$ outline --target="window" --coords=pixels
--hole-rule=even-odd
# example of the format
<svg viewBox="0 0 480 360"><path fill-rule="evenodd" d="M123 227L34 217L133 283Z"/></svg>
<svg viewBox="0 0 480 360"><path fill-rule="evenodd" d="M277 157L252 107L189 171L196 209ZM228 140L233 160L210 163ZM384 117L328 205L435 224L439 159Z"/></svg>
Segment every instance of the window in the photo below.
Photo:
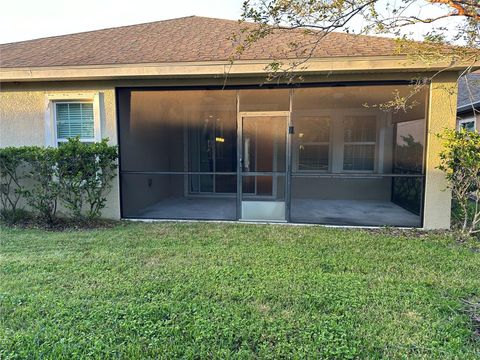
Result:
<svg viewBox="0 0 480 360"><path fill-rule="evenodd" d="M67 142L66 141L71 138L79 137L81 141L88 142L95 142L94 125L94 119L93 102L55 102L55 108L56 135L57 143Z"/></svg>
<svg viewBox="0 0 480 360"><path fill-rule="evenodd" d="M375 163L376 137L376 129L377 125L375 116L349 116L344 118L344 154L343 171L374 171Z"/></svg>
<svg viewBox="0 0 480 360"><path fill-rule="evenodd" d="M298 157L297 162L299 171L328 171L329 167L330 143L330 117L308 116L304 116L296 119L295 123L297 146L297 151Z"/></svg>
<svg viewBox="0 0 480 360"><path fill-rule="evenodd" d="M459 123L459 129L465 129L468 131L472 131L472 132L476 130L476 121L474 117L473 118L469 118L460 120Z"/></svg>
<svg viewBox="0 0 480 360"><path fill-rule="evenodd" d="M377 115L370 114L360 115L352 115L339 111L331 114L297 113L294 117L295 134L293 144L294 167L296 171L309 172L373 172L377 167L377 163L382 160L377 159L377 132L378 120Z"/></svg>
<svg viewBox="0 0 480 360"><path fill-rule="evenodd" d="M69 138L79 137L82 142L96 142L101 140L102 136L102 132L101 125L103 116L105 116L104 105L104 94L101 92L88 92L80 93L68 92L54 92L45 95L45 146L58 146L58 144L68 141Z"/></svg>

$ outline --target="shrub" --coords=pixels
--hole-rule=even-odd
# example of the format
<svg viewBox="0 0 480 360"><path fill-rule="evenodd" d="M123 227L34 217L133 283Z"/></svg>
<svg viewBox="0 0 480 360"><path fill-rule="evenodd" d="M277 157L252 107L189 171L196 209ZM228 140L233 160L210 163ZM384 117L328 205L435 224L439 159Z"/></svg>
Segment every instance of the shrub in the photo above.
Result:
<svg viewBox="0 0 480 360"><path fill-rule="evenodd" d="M22 208L18 208L14 211L13 211L9 209L0 209L0 220L7 224L13 225L16 224L21 223L25 223L30 221L32 217L31 213L26 210Z"/></svg>
<svg viewBox="0 0 480 360"><path fill-rule="evenodd" d="M19 207L22 197L36 216L44 222L51 224L56 220L57 204L59 200L68 209L73 217L93 219L100 217L106 202L106 196L112 186L111 181L116 176L117 160L117 147L108 145L108 139L92 144L83 143L78 139L72 139L58 148L26 147L12 147L0 149L0 215L3 220L14 223L25 218L25 211L20 211Z"/></svg>
<svg viewBox="0 0 480 360"><path fill-rule="evenodd" d="M25 148L6 147L6 148L0 149L0 198L1 214L2 218L10 220L15 219L19 210L19 204L22 194L24 188L22 183L25 176L23 169L22 170L23 164Z"/></svg>
<svg viewBox="0 0 480 360"><path fill-rule="evenodd" d="M36 212L40 219L50 224L54 222L56 214L59 189L56 166L57 158L57 149L53 148L27 147L25 150L24 158L29 170L26 176L32 180L27 189L23 190L28 205Z"/></svg>
<svg viewBox="0 0 480 360"><path fill-rule="evenodd" d="M116 174L117 162L117 148L114 146L109 146L107 138L98 143L91 144L83 143L78 139L70 139L69 141L58 148L58 156L57 160L59 184L61 195L60 199L65 206L71 211L72 215L78 218L84 218L84 208L86 208L86 218L91 219L101 217L101 210L105 207L107 194L110 190L112 185L111 183Z"/></svg>
<svg viewBox="0 0 480 360"><path fill-rule="evenodd" d="M439 169L445 173L449 188L452 190L452 194L454 201L458 207L456 211L457 219L461 219L457 225L463 234L472 235L480 232L480 133L468 131L463 129L459 131L447 130L438 136L444 140L444 149L440 154L441 162Z"/></svg>

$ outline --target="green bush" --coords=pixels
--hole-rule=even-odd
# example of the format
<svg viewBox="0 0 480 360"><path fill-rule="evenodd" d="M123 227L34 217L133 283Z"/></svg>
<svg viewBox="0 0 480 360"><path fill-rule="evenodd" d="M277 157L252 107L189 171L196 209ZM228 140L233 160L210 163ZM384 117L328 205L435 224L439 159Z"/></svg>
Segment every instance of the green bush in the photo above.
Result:
<svg viewBox="0 0 480 360"><path fill-rule="evenodd" d="M106 196L112 185L112 181L116 174L117 164L117 147L108 145L108 138L93 144L83 143L78 139L72 139L57 148L44 148L35 146L27 147L12 147L0 149L0 214L5 221L14 222L25 217L16 215L23 198L37 218L49 224L55 222L58 202L62 203L69 211L70 215L77 220L86 218L93 219L100 217L106 202Z"/></svg>
<svg viewBox="0 0 480 360"><path fill-rule="evenodd" d="M106 195L111 188L111 183L116 174L117 162L117 148L109 145L106 139L94 144L83 143L78 139L72 139L58 148L58 174L60 191L62 195L60 199L65 206L69 209L74 217L93 219L101 216L101 210L105 207L106 199ZM84 208L86 208L86 212L84 215Z"/></svg>
<svg viewBox="0 0 480 360"><path fill-rule="evenodd" d="M3 222L7 224L14 225L14 224L23 223L30 221L32 217L32 214L26 210L22 208L17 208L14 212L10 209L0 209L0 223Z"/></svg>
<svg viewBox="0 0 480 360"><path fill-rule="evenodd" d="M19 207L20 200L23 192L24 187L23 182L25 175L22 169L25 151L25 147L14 148L16 147L9 147L0 149L0 206L1 210L0 214L3 219L8 219L10 221L16 218Z"/></svg>
<svg viewBox="0 0 480 360"><path fill-rule="evenodd" d="M31 179L31 183L23 192L28 204L36 213L39 218L51 225L55 220L59 190L56 161L57 163L57 149L52 148L29 147L25 148L24 159L27 165L28 171L26 177Z"/></svg>
<svg viewBox="0 0 480 360"><path fill-rule="evenodd" d="M453 219L458 221L454 224L460 229L463 234L470 235L480 233L480 135L477 131L473 132L463 129L459 131L447 130L438 136L444 140L444 149L440 154L441 162L439 169L445 173L449 188L451 189L454 202L454 213Z"/></svg>

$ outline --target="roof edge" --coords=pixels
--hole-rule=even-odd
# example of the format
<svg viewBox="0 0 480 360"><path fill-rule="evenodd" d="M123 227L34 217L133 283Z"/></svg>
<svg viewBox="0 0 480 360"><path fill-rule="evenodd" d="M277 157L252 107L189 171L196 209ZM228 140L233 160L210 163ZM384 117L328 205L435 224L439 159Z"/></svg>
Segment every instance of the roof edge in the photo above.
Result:
<svg viewBox="0 0 480 360"><path fill-rule="evenodd" d="M198 77L205 76L222 77L226 75L230 76L259 75L267 74L266 66L273 60L237 60L232 63L228 61L156 63L67 66L10 68L0 68L0 82L48 81L81 80L128 79L137 78L176 77ZM459 64L452 66L448 63L426 64L419 61L414 61L403 55L397 56L343 57L314 58L307 61L297 72L304 74L337 73L382 72L429 72L441 70L454 71L462 70L467 64ZM300 61L302 59L291 59L284 62ZM480 62L475 64L474 68L480 68Z"/></svg>

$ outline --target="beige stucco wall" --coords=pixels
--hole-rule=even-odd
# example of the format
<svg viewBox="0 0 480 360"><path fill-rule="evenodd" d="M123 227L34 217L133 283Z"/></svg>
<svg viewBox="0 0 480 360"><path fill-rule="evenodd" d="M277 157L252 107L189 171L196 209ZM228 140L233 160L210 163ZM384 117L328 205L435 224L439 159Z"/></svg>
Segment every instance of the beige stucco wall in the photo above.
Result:
<svg viewBox="0 0 480 360"><path fill-rule="evenodd" d="M46 145L45 124L46 98L48 94L57 93L73 94L77 93L98 92L103 94L104 103L101 121L101 129L102 137L108 137L113 145L117 143L115 87L124 86L223 85L224 78L209 79L201 78L179 79L170 78L162 80L136 80L67 82L19 83L2 83L0 91L0 147L28 145ZM435 135L444 128L455 126L456 93L456 73L448 73L436 77L430 94L429 113L429 127L427 143L425 210L424 228L430 229L450 227L450 210L451 194L447 191L443 174L436 168L441 144ZM308 81L370 81L411 79L415 74L403 73L393 73L389 74L335 74L312 76ZM120 218L118 177L114 182L114 186L109 196L107 208L103 212L104 217L116 219ZM250 84L264 80L257 78L242 77L229 80L228 85Z"/></svg>
<svg viewBox="0 0 480 360"><path fill-rule="evenodd" d="M457 94L457 85L458 75L453 73L443 73L435 77L431 85L428 114L427 148L426 165L426 176L424 210L424 229L446 229L450 227L451 213L451 191L448 190L444 174L437 168L440 163L439 153L441 152L443 141L436 136L447 128L455 128L456 124Z"/></svg>
<svg viewBox="0 0 480 360"><path fill-rule="evenodd" d="M117 144L115 95L114 87L97 86L93 84L67 84L57 83L55 84L2 84L0 95L0 147L31 145L43 146L47 143L45 127L45 115L47 104L47 96L54 94L71 94L73 98L78 94L88 94L99 93L103 94L103 102L100 117L102 138L109 138L112 144ZM108 197L107 207L103 211L103 216L107 218L118 219L120 214L118 178L114 180L112 191Z"/></svg>

